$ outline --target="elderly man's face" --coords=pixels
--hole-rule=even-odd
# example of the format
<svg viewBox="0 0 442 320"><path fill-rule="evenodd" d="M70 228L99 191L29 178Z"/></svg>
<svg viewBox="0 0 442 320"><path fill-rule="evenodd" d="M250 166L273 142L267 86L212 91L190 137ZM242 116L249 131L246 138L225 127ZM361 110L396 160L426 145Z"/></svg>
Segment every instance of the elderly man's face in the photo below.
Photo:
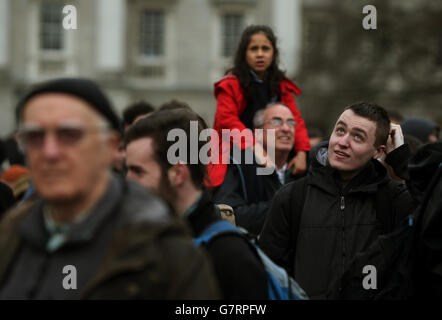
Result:
<svg viewBox="0 0 442 320"><path fill-rule="evenodd" d="M354 175L366 165L370 159L382 156L384 146L375 147L376 123L356 114L351 110L346 110L340 116L334 128L329 141L328 156L329 162L332 167L338 170L343 174L350 177Z"/></svg>
<svg viewBox="0 0 442 320"><path fill-rule="evenodd" d="M31 99L24 108L21 126L23 130L22 138L36 190L42 197L51 202L62 203L68 201L79 201L93 193L95 187L107 177L112 159L112 154L116 146L112 146L112 140L105 138L104 122L96 111L84 101L71 95L52 93L38 95Z"/></svg>
<svg viewBox="0 0 442 320"><path fill-rule="evenodd" d="M264 131L263 144L265 149L274 146L275 151L284 151L289 152L293 148L295 136L295 131L296 123L293 116L291 112L287 107L280 105L276 105L269 108L264 111L264 123L263 127ZM267 141L267 136L266 131L269 129L275 129L275 140L274 144L270 141Z"/></svg>

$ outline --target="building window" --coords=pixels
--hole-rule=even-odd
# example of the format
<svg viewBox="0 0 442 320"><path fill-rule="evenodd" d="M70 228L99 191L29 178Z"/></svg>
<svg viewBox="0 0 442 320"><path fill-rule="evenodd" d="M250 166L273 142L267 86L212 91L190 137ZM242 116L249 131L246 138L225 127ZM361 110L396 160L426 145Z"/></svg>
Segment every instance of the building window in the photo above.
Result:
<svg viewBox="0 0 442 320"><path fill-rule="evenodd" d="M147 10L142 13L141 21L140 44L140 53L145 56L150 57L156 57L164 55L164 48L165 26L165 16L164 12L160 11L155 11Z"/></svg>
<svg viewBox="0 0 442 320"><path fill-rule="evenodd" d="M63 48L62 10L63 7L62 4L54 3L42 3L40 10L40 48L43 50L62 50Z"/></svg>
<svg viewBox="0 0 442 320"><path fill-rule="evenodd" d="M222 17L222 37L223 41L222 50L222 56L228 58L234 55L236 49L238 45L243 27L244 22L244 18L242 14L224 14Z"/></svg>

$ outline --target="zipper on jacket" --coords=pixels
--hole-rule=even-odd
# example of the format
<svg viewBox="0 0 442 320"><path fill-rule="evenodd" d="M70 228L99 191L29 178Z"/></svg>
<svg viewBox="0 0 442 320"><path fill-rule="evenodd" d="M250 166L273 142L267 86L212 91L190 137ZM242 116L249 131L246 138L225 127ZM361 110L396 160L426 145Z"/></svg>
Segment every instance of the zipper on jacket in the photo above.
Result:
<svg viewBox="0 0 442 320"><path fill-rule="evenodd" d="M341 230L342 234L342 263L341 280L340 291L342 288L342 277L345 271L345 256L346 252L345 247L345 218L344 214L345 206L345 199L343 195L341 195L340 200L340 204L341 216L342 226Z"/></svg>

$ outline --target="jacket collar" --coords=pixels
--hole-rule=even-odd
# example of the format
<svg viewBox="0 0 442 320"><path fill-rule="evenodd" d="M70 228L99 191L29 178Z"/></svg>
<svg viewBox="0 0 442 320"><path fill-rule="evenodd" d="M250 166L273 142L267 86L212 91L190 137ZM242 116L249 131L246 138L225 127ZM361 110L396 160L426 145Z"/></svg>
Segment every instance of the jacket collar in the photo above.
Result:
<svg viewBox="0 0 442 320"><path fill-rule="evenodd" d="M69 228L65 228L64 235L66 239L63 244L73 244L89 242L105 222L110 220L107 218L113 213L115 208L119 202L122 192L122 187L118 182L116 177L112 176L109 186L106 192L92 209L90 214L83 220L78 223L69 224ZM19 228L19 232L23 239L33 245L45 249L50 238L50 234L45 226L43 215L43 209L45 205L45 201L39 198L29 213L20 224Z"/></svg>
<svg viewBox="0 0 442 320"><path fill-rule="evenodd" d="M342 195L350 193L361 192L374 193L378 189L378 185L388 181L388 173L384 166L377 160L371 159L363 169L344 186L342 184L338 171L330 166L328 162L328 141L323 141L312 149L310 155L311 166L308 173L308 182L329 193L334 194L338 193Z"/></svg>
<svg viewBox="0 0 442 320"><path fill-rule="evenodd" d="M266 73L264 79L264 80L259 79L258 75L255 73L253 69L250 69L250 74L251 74L254 81L254 82L258 83L262 83L261 84L265 82L266 77Z"/></svg>

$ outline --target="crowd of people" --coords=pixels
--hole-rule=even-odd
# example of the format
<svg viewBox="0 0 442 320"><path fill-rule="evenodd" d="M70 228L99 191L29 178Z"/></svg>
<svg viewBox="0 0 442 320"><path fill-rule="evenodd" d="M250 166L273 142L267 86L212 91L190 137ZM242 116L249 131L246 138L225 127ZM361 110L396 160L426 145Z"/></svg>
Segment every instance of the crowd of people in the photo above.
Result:
<svg viewBox="0 0 442 320"><path fill-rule="evenodd" d="M0 230L0 299L272 299L266 258L284 271L296 299L372 299L442 297L442 145L437 124L420 118L405 118L371 102L349 103L335 121L331 133L326 134L317 128L307 128L294 99L302 91L280 70L277 39L268 26L249 26L244 30L230 70L213 87L217 103L212 132L221 135L227 129L235 133L226 139L208 140L219 151L209 163L189 161L193 152L211 152L199 137L210 126L185 102L172 100L156 108L143 100L127 107L120 119L102 89L93 80L78 78L57 78L32 87L16 106L17 132L2 143ZM185 151L176 162L170 158L175 142L168 134L177 129L185 133ZM223 232L213 227L224 221L231 223ZM378 274L366 275L365 266L373 266ZM73 267L74 274L65 273L65 266ZM262 168L272 169L266 174L258 174ZM366 286L366 276L371 276L370 286Z"/></svg>

